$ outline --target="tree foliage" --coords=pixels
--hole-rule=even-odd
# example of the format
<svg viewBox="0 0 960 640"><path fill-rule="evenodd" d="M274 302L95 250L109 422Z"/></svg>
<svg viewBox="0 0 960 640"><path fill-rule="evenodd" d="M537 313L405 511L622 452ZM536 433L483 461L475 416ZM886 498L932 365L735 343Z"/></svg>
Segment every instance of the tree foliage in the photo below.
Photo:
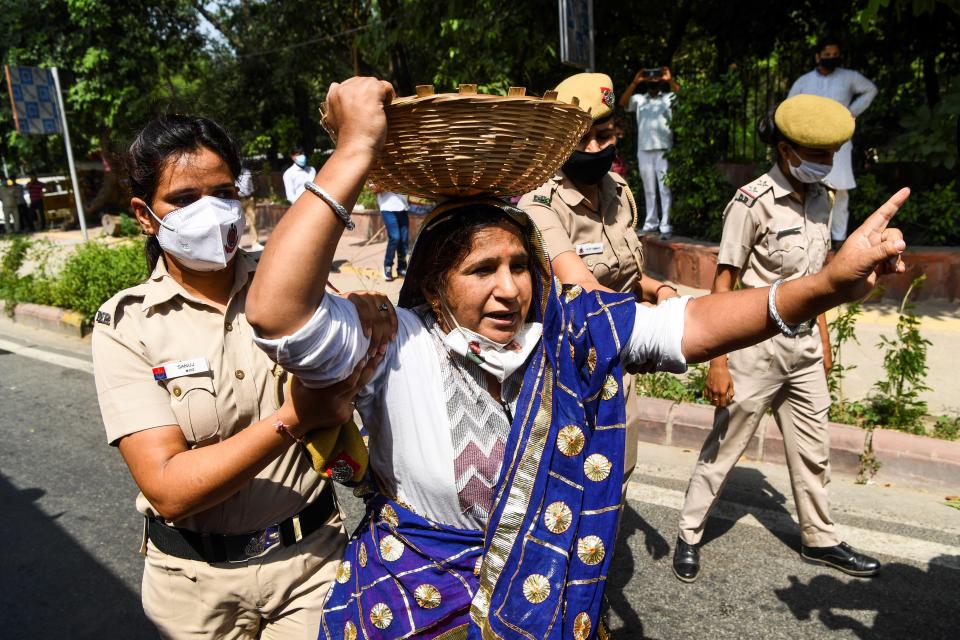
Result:
<svg viewBox="0 0 960 640"><path fill-rule="evenodd" d="M576 70L559 62L559 30L556 0L445 0L327 0L323 2L241 0L0 0L0 52L7 64L58 65L68 96L68 111L79 157L106 146L107 154L126 145L134 131L153 114L165 111L196 111L220 120L239 138L246 153L274 161L294 145L320 149L331 144L318 125L317 109L330 83L360 72L390 79L402 96L411 94L416 84L433 84L442 92L464 82L477 83L485 91L501 92L514 85L539 94ZM910 157L947 167L956 160L955 146L942 140L957 113L953 98L960 75L960 15L953 0L795 0L773 3L763 0L650 0L594 3L597 68L611 75L615 91L622 91L638 68L668 64L691 97L702 86L726 82L731 68L743 85L761 69L775 68L785 78L774 92L784 94L790 76L812 67L812 48L820 34L842 33L847 64L864 72L881 86L881 96L858 122L858 146L879 148L893 159ZM8 99L0 99L0 151L12 165L55 167L62 164L59 139L43 137L22 138L13 133Z"/></svg>

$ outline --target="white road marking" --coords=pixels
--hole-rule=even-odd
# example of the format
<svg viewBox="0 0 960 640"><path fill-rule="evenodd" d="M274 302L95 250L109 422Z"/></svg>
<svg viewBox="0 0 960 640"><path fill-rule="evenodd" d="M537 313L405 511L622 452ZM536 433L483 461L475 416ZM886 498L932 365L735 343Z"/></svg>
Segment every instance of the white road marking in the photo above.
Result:
<svg viewBox="0 0 960 640"><path fill-rule="evenodd" d="M81 358L65 355L44 350L36 347L26 346L18 343L0 339L0 349L22 356L54 365L86 372L93 374L93 368L92 362Z"/></svg>
<svg viewBox="0 0 960 640"><path fill-rule="evenodd" d="M923 564L935 564L960 570L960 547L908 537L896 534L849 526L837 525L844 539L850 542L856 549L867 553L891 556ZM797 533L800 526L791 514L728 502L720 500L711 513L711 517L717 517L746 525L783 533ZM634 501L677 510L682 508L684 492L633 481L628 485L627 498Z"/></svg>

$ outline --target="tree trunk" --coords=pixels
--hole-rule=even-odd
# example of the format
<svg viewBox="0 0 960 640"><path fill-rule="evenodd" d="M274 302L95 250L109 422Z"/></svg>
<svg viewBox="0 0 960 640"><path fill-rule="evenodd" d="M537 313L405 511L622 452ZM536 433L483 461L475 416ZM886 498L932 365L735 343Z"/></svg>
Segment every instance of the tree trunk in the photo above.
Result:
<svg viewBox="0 0 960 640"><path fill-rule="evenodd" d="M936 68L936 61L934 53L928 53L923 56L922 62L924 86L927 105L931 108L940 101L940 84Z"/></svg>
<svg viewBox="0 0 960 640"><path fill-rule="evenodd" d="M687 27L692 15L692 10L693 0L682 0L680 5L671 22L669 35L664 52L664 58L661 65L667 66L671 66L673 58L682 43Z"/></svg>

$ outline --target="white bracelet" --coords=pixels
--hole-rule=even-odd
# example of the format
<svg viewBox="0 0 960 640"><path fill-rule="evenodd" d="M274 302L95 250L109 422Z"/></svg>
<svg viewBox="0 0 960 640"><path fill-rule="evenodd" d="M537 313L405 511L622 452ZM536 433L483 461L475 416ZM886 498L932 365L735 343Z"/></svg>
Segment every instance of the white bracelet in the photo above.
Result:
<svg viewBox="0 0 960 640"><path fill-rule="evenodd" d="M347 230L353 230L355 225L346 209L323 189L310 180L304 183L305 190L306 189L318 197L331 207L334 212L344 225Z"/></svg>
<svg viewBox="0 0 960 640"><path fill-rule="evenodd" d="M770 287L768 294L768 313L770 317L775 323L782 334L788 337L796 337L807 324L803 322L792 326L787 325L777 311L775 299L776 295L776 291L784 279L777 279Z"/></svg>

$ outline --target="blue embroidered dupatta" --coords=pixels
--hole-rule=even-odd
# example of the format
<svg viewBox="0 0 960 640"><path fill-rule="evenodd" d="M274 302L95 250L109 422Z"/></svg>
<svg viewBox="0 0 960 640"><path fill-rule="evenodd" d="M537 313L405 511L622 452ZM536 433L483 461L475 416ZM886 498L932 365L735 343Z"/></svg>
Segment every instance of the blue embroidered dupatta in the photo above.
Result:
<svg viewBox="0 0 960 640"><path fill-rule="evenodd" d="M539 232L519 209L499 207L529 231L543 277L534 280L538 320L544 324L543 339L528 361L486 532L460 529L428 520L379 493L367 502L367 515L351 539L324 607L320 638L338 638L541 639L586 639L605 635L600 620L605 582L615 540L620 507L625 437L625 415L619 354L634 327L635 299L631 294L585 293L579 286L560 288L552 272Z"/></svg>

